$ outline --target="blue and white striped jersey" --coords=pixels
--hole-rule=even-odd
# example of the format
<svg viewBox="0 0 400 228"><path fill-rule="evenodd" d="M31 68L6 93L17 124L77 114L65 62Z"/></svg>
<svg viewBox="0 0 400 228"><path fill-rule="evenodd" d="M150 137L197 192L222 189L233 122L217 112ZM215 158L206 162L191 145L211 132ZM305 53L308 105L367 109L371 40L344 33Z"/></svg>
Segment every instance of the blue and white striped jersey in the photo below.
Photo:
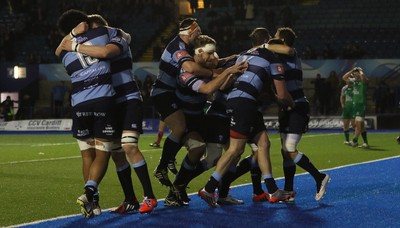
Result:
<svg viewBox="0 0 400 228"><path fill-rule="evenodd" d="M207 100L207 95L199 92L198 91L201 85L210 81L210 78L200 78L193 74L185 71L182 69L178 79L177 87L176 88L175 93L179 101L179 104L183 112L187 114L202 114Z"/></svg>
<svg viewBox="0 0 400 228"><path fill-rule="evenodd" d="M189 51L191 48L177 35L167 46L164 51L161 57L159 67L159 73L155 82L152 88L151 96L155 96L167 92L175 92L177 82L177 78L180 73L181 65L186 61L194 61Z"/></svg>
<svg viewBox="0 0 400 228"><path fill-rule="evenodd" d="M111 39L110 43L117 45L121 49L121 53L118 57L111 59L112 84L114 89L116 93L115 98L117 103L121 103L130 100L134 99L143 100L139 89L137 83L133 77L132 68L132 56L129 44L126 39L121 36L118 29L118 36Z"/></svg>
<svg viewBox="0 0 400 228"><path fill-rule="evenodd" d="M246 71L238 77L231 92L229 93L228 98L229 99L240 97L249 99L257 101L258 97L264 86L268 81L268 79L280 80L284 80L284 68L277 56L270 51L265 48L254 48L242 53L239 57L236 62L247 61L249 65Z"/></svg>
<svg viewBox="0 0 400 228"><path fill-rule="evenodd" d="M111 97L115 95L115 92L112 86L110 61L106 60L102 60L76 52L70 52L62 51L60 57L65 68L70 76L72 82L71 93L71 103L73 107L84 102L88 102L106 97ZM88 31L75 38L78 44L105 46L108 42L109 43L111 39L117 35L117 29L106 27L100 27Z"/></svg>
<svg viewBox="0 0 400 228"><path fill-rule="evenodd" d="M294 101L299 101L303 102L307 101L305 95L303 91L303 74L302 70L301 61L296 52L294 56L292 57L284 55L279 55L281 61L284 66L285 70L285 80L287 89L291 96Z"/></svg>

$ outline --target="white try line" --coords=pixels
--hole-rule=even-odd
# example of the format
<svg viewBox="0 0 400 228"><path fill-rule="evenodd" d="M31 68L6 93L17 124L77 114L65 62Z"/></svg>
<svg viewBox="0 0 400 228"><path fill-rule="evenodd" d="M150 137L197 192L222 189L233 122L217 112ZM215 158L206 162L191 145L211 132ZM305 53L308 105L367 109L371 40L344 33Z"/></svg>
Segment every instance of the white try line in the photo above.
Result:
<svg viewBox="0 0 400 228"><path fill-rule="evenodd" d="M77 142L75 141L71 142L55 143L37 143L33 144L28 142L26 143L0 143L0 147L5 146L22 146L39 147L57 146L72 145L77 144ZM152 135L142 135L139 137L146 137L144 138L151 137L155 137Z"/></svg>
<svg viewBox="0 0 400 228"><path fill-rule="evenodd" d="M1 162L0 165L18 164L25 163L30 163L41 162L50 161L65 160L72 159L81 158L81 156L70 156L68 157L51 158L43 159L39 159L27 160L19 161ZM1 144L0 143L0 147L3 146L9 145L15 146L28 145L32 147L38 147L55 146L59 146L76 144L76 142L72 142L70 143L49 143L31 144L33 145L17 143ZM307 135L303 135L303 138L319 137L323 136L336 135L340 133L334 133L332 134L325 134ZM140 151L144 152L148 152L157 150L161 150L161 148L155 148L157 149L143 150ZM274 139L277 140L281 140L278 138Z"/></svg>
<svg viewBox="0 0 400 228"><path fill-rule="evenodd" d="M13 164L30 163L41 162L52 161L63 160L74 159L81 158L81 156L71 156L67 157L52 158L42 159L35 159L31 160L15 161L5 162L1 162L0 165L8 165ZM157 150L161 150L163 148L156 148L158 149L142 150L140 151L142 152L148 152Z"/></svg>

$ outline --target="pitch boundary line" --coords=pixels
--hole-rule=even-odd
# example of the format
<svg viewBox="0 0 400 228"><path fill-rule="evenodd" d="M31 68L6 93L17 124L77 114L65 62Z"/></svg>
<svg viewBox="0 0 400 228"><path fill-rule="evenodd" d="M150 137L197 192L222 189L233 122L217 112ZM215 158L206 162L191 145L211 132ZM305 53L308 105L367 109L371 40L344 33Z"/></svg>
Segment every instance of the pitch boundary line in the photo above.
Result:
<svg viewBox="0 0 400 228"><path fill-rule="evenodd" d="M42 159L36 159L30 160L16 161L4 162L0 163L0 165L18 164L25 163L30 163L41 162L50 161L65 160L72 159L81 158L81 156L71 156L67 157L52 158ZM148 152L151 151L160 150L161 148L158 149L142 150L140 151L144 152Z"/></svg>
<svg viewBox="0 0 400 228"><path fill-rule="evenodd" d="M72 159L80 158L82 156L71 156L67 157L52 158L44 159L37 159L20 161L2 162L0 164L1 165L17 164L26 163L42 162L49 161L65 160ZM37 144L31 145L31 147L50 146L58 146L76 144L76 142L72 142L70 143L47 143ZM307 135L303 136L303 138L307 138L316 137L339 134L340 133L334 133L332 134L325 134ZM14 143L16 144L10 143L12 144L0 144L0 146L9 145L17 146L20 145L27 145L25 144L20 144ZM163 149L161 148L156 148L158 149L153 149L142 150L140 151L145 152ZM279 140L281 139L277 138L273 140Z"/></svg>

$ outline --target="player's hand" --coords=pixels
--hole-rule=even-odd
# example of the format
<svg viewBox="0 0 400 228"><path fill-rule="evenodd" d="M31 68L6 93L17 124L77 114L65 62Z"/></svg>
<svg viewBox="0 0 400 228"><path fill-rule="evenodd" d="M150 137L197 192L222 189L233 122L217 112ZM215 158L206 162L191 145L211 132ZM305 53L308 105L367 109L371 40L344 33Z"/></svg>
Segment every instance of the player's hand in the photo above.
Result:
<svg viewBox="0 0 400 228"><path fill-rule="evenodd" d="M84 33L85 32L89 29L89 25L85 22L82 22L76 26L73 30L73 33L77 35L80 34Z"/></svg>
<svg viewBox="0 0 400 228"><path fill-rule="evenodd" d="M63 39L63 40L60 45L61 49L67 51L75 51L73 50L72 49L72 41L67 39Z"/></svg>
<svg viewBox="0 0 400 228"><path fill-rule="evenodd" d="M244 61L245 62L241 62L234 65L228 68L229 69L231 74L239 73L243 73L248 67L248 63Z"/></svg>

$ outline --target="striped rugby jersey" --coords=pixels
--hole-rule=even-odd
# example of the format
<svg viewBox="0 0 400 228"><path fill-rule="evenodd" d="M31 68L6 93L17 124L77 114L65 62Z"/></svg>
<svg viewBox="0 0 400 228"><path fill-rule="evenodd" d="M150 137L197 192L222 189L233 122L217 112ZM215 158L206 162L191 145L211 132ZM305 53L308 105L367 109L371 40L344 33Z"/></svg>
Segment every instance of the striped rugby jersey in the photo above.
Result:
<svg viewBox="0 0 400 228"><path fill-rule="evenodd" d="M110 61L99 59L76 52L61 51L60 57L65 68L71 79L72 84L71 91L71 105L75 106L82 103L99 99L106 97L111 97L115 95L115 92L112 86ZM111 39L117 35L117 29L108 27L101 27L87 31L75 38L75 41L80 44L104 46L109 43Z"/></svg>
<svg viewBox="0 0 400 228"><path fill-rule="evenodd" d="M161 57L159 67L159 72L156 80L152 88L151 96L155 96L167 92L175 92L177 82L177 78L180 73L181 65L186 61L194 61L189 51L192 48L184 42L178 35L167 45Z"/></svg>

